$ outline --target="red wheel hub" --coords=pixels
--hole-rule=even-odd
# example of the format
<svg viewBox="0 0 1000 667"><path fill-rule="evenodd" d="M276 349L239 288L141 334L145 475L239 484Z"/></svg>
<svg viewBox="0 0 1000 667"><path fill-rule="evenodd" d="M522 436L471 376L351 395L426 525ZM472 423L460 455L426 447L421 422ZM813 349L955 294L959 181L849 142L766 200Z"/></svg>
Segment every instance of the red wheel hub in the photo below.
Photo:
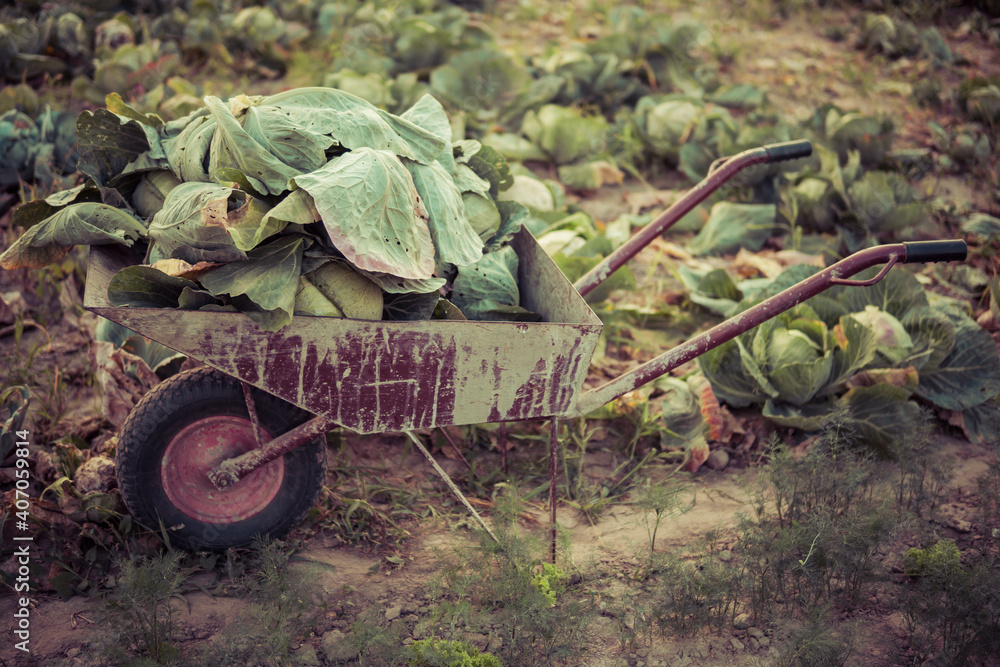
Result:
<svg viewBox="0 0 1000 667"><path fill-rule="evenodd" d="M280 457L247 475L236 484L222 491L215 488L206 474L222 461L239 455L257 447L251 422L245 418L224 415L205 418L194 422L179 432L167 446L161 463L160 476L166 495L177 508L194 519L211 524L228 524L247 519L262 511L277 495L283 480L283 461ZM274 437L263 431L265 442Z"/></svg>

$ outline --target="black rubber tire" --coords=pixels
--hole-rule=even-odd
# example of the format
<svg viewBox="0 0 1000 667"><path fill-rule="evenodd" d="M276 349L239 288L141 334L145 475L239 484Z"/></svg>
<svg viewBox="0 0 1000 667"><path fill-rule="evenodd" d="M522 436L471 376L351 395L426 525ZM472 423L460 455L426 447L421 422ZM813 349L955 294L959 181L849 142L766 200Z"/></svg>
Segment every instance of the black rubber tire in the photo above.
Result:
<svg viewBox="0 0 1000 667"><path fill-rule="evenodd" d="M250 545L255 537L266 536L281 538L302 521L316 503L325 484L326 438L320 437L283 455L283 475L277 493L267 505L248 518L222 523L201 521L178 507L168 496L161 478L161 468L168 445L187 426L201 419L223 415L249 419L240 380L208 367L181 372L158 385L135 406L123 426L116 453L116 473L123 500L137 522L158 533L161 525L168 528L170 543L190 550L219 550ZM261 426L275 437L310 419L311 414L255 388L253 395Z"/></svg>

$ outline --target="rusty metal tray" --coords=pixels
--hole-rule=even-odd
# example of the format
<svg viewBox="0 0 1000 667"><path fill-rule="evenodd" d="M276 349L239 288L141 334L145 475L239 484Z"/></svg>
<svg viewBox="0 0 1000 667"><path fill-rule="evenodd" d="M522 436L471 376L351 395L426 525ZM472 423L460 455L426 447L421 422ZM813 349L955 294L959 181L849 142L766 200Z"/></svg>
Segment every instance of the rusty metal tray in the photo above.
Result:
<svg viewBox="0 0 1000 667"><path fill-rule="evenodd" d="M425 320L418 322L375 321L299 316L278 332L264 331L243 314L113 306L107 299L108 282L119 269L143 261L136 251L119 246L91 247L84 306L97 314L300 407L362 434L439 426L525 420L570 414L583 383L602 328L600 320L526 229L511 242L519 257L518 280L522 306L542 315L542 323Z"/></svg>

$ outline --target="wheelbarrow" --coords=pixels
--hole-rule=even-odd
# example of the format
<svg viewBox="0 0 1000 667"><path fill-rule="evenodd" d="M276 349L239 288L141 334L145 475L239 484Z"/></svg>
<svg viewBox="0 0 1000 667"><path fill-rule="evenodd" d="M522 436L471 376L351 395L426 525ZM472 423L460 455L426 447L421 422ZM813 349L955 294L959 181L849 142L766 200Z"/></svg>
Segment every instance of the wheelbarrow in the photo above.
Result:
<svg viewBox="0 0 1000 667"><path fill-rule="evenodd" d="M165 380L138 403L122 427L117 450L117 474L123 500L142 525L173 527L171 538L191 549L217 549L246 545L257 534L279 537L298 524L315 504L325 479L325 433L339 426L359 433L404 432L441 426L567 418L585 414L695 358L834 285L872 285L897 263L964 260L968 250L962 240L897 243L862 250L600 387L582 391L603 324L583 298L635 254L741 170L750 166L808 157L813 149L807 140L754 148L714 163L705 179L577 282L571 284L525 229L511 241L518 255L521 305L541 315L541 322L425 321L370 321L298 316L279 332L266 332L241 313L186 311L112 306L106 295L110 279L119 269L143 261L137 251L119 246L96 246L91 249L84 305L89 310L206 364ZM851 280L851 276L880 263L885 267L871 280Z"/></svg>

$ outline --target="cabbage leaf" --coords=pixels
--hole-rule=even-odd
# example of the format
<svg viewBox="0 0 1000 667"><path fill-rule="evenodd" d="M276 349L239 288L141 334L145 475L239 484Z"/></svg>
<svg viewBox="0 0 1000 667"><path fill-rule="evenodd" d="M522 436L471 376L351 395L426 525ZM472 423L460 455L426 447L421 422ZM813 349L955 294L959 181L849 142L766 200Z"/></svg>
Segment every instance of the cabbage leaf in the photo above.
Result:
<svg viewBox="0 0 1000 667"><path fill-rule="evenodd" d="M420 202L412 179L408 171L393 153L369 148L360 148L335 158L320 169L295 179L295 184L305 190L313 197L331 241L353 265L368 271L386 273L402 278L425 279L433 275L435 252L426 218L428 214Z"/></svg>

